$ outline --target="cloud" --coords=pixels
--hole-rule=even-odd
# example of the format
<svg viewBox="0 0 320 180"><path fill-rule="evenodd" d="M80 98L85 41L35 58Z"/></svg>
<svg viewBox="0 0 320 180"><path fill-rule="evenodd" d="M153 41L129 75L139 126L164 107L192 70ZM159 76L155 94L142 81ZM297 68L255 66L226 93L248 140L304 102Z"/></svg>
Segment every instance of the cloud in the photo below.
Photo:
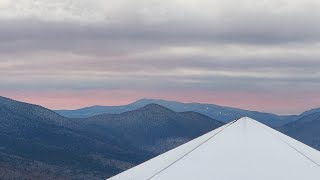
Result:
<svg viewBox="0 0 320 180"><path fill-rule="evenodd" d="M320 60L320 26L318 22L320 18L320 3L314 0L280 0L262 1L245 0L241 1L221 0L147 0L130 1L126 0L109 1L97 0L53 0L22 0L12 1L2 0L0 4L0 69L1 93L16 90L42 91L57 90L73 91L99 89L108 91L124 89L131 90L141 90L158 92L160 89L168 94L174 91L194 91L198 89L206 91L238 93L251 92L271 92L275 97L286 91L291 91L291 99L294 95L304 92L320 90L319 80Z"/></svg>

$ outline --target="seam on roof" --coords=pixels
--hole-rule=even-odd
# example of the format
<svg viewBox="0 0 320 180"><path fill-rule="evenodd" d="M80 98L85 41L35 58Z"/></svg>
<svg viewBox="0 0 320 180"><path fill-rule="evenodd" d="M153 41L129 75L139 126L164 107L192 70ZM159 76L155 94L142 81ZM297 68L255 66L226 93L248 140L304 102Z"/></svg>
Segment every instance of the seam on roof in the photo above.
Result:
<svg viewBox="0 0 320 180"><path fill-rule="evenodd" d="M263 126L258 126L261 127L267 132L271 134L281 141L282 142L284 143L294 150L305 158L307 159L319 167L320 167L320 164L319 164L314 160L309 157L302 152L297 149L289 143L284 140L276 135L272 132L268 130L268 129ZM256 121L255 124L257 124Z"/></svg>
<svg viewBox="0 0 320 180"><path fill-rule="evenodd" d="M167 166L163 168L159 171L153 175L149 178L146 180L150 180L164 171L176 163L181 160L188 155L201 146L207 142L220 133L234 123L240 119L236 119L238 120L235 120L231 122L230 123L225 125L226 127L222 129L213 135L211 136L207 139L192 149L179 158L173 162L171 163Z"/></svg>

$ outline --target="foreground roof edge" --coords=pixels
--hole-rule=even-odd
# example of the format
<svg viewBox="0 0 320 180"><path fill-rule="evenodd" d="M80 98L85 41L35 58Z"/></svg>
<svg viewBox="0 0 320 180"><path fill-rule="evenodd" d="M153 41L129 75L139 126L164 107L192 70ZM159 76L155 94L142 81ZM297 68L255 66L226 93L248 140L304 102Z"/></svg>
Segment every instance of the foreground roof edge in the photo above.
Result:
<svg viewBox="0 0 320 180"><path fill-rule="evenodd" d="M207 143L216 138L220 134L224 134L224 131L230 127L239 129L241 127L245 129L242 130L246 131L246 126L255 126L259 128L259 131L254 132L260 134L260 131L265 131L264 137L265 135L270 134L275 137L271 141L280 141L291 149L286 148L287 151L293 151L290 153L295 153L299 158L303 157L306 161L310 161L315 165L319 167L320 161L320 153L316 150L281 133L273 129L266 126L255 120L248 117L244 117L233 121L202 136L165 153L154 158L131 169L109 179L112 180L121 179L131 179L130 176L135 174L140 179L151 179L161 173L165 171L178 162L189 156L192 156L192 153L202 146L208 146ZM220 141L223 143L233 143L232 141L236 142L237 137L233 137L235 140L225 138L226 142ZM209 147L212 148L219 148L219 146L215 147ZM249 134L253 136L256 134ZM233 127L238 125L239 127ZM269 141L264 143L270 143ZM230 131L235 131L233 130L227 130Z"/></svg>

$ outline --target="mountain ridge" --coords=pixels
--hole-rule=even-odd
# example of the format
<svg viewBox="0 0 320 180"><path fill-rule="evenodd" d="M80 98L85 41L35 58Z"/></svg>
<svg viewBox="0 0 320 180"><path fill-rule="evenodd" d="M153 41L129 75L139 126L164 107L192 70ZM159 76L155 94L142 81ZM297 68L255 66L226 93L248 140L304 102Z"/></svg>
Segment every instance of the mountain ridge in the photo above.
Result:
<svg viewBox="0 0 320 180"><path fill-rule="evenodd" d="M76 110L57 110L56 112L64 116L74 118L80 118L91 117L100 114L120 114L127 111L131 111L142 107L148 104L158 104L177 112L191 111L200 113L212 118L226 123L239 118L246 116L256 119L261 122L269 126L274 127L278 127L296 120L297 116L296 115L284 116L280 116L275 114L256 111L245 110L237 108L216 105L214 104L188 103L183 103L175 101L170 101L158 99L148 99L144 98L134 102L127 105L119 106L96 106L88 107Z"/></svg>
<svg viewBox="0 0 320 180"><path fill-rule="evenodd" d="M43 107L13 100L6 98L0 98L0 158L1 162L0 169L0 177L7 177L7 179L36 179L40 177L43 179L70 179L71 177L75 179L104 179L129 168L161 153L173 148L224 124L201 114L192 112L178 113L156 104L151 104L138 109L120 114L103 114L95 117L84 119L74 119L63 117Z"/></svg>
<svg viewBox="0 0 320 180"><path fill-rule="evenodd" d="M151 153L136 149L128 145L121 144L108 137L100 138L95 137L91 132L86 132L82 130L80 124L73 119L68 119L40 106L24 103L6 98L1 98L0 103L0 157L1 163L0 168L7 172L12 174L7 174L9 179L14 178L16 173L24 175L35 173L31 179L36 179L35 176L56 176L58 170L64 169L59 178L63 179L71 175L78 179L85 177L89 179L100 179L118 172L122 170L121 167L125 164L132 164L130 167L151 157ZM38 171L36 172L31 169L37 167ZM43 173L48 171L52 173L47 175Z"/></svg>
<svg viewBox="0 0 320 180"><path fill-rule="evenodd" d="M108 129L117 135L117 137L123 137L122 139L130 142L134 141L137 148L141 148L147 150L158 143L158 147L161 151L152 151L150 152L161 153L170 149L165 146L161 147L160 141L169 141L171 137L177 137L185 139L179 143L178 141L176 145L179 145L198 136L218 127L224 124L224 123L210 118L202 114L194 112L175 112L167 108L157 104L150 104L141 108L119 114L105 114L97 115L93 117L85 119L80 119L78 120L85 124L87 129L93 128L91 131L99 132L103 134L107 132L100 130Z"/></svg>
<svg viewBox="0 0 320 180"><path fill-rule="evenodd" d="M314 113L305 115L294 122L285 125L277 129L281 132L308 145L320 151L320 112L316 112Z"/></svg>

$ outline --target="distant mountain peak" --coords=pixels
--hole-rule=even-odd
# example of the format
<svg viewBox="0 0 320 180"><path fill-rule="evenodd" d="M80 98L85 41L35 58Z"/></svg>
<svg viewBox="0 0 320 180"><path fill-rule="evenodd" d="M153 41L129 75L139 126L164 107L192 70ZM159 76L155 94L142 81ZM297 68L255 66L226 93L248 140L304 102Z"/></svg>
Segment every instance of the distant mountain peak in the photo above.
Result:
<svg viewBox="0 0 320 180"><path fill-rule="evenodd" d="M152 104L148 104L141 108L137 109L137 111L155 112L167 113L171 113L175 112L165 107L158 104L150 103Z"/></svg>
<svg viewBox="0 0 320 180"><path fill-rule="evenodd" d="M148 104L142 108L150 108L151 109L156 108L160 108L164 109L169 110L169 109L165 107L158 104L153 103L149 104Z"/></svg>

